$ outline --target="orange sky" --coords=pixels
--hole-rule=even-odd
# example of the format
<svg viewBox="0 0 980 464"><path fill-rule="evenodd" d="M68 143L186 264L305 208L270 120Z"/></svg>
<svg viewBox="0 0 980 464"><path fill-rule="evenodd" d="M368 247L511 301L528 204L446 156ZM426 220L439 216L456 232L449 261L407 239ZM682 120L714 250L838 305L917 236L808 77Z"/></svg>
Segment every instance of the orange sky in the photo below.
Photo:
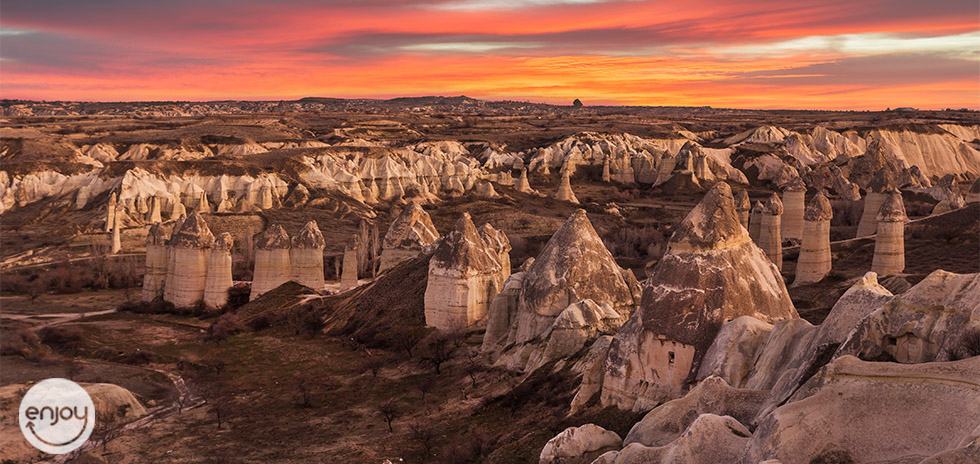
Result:
<svg viewBox="0 0 980 464"><path fill-rule="evenodd" d="M677 105L755 108L872 109L905 106L925 108L980 107L980 3L970 1L770 1L434 0L418 1L364 0L357 2L298 0L271 2L248 0L193 1L103 0L80 2L4 0L0 5L0 98L84 100L158 100L289 99L307 96L380 97L464 94L476 98L532 100L566 104L576 97L588 104Z"/></svg>

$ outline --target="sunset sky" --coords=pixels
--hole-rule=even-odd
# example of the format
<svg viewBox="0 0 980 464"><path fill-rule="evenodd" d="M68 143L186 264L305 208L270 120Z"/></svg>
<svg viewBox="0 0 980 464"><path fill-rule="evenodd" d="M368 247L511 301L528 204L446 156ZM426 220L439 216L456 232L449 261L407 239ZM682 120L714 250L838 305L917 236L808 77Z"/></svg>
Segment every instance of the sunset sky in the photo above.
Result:
<svg viewBox="0 0 980 464"><path fill-rule="evenodd" d="M513 99L566 104L578 97L586 104L689 105L748 108L873 109L906 106L934 109L949 107L980 108L980 3L976 0L822 1L763 0L657 1L599 0L376 0L342 1L170 0L3 0L0 4L0 98L83 100L155 100L292 99L307 96L390 98L395 96L462 95L487 99Z"/></svg>

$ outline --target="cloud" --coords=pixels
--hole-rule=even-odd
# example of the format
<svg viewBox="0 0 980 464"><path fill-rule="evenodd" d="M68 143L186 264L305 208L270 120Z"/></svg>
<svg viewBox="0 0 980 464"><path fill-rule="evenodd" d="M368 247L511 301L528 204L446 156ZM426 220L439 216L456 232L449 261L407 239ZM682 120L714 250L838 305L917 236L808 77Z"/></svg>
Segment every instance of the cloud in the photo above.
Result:
<svg viewBox="0 0 980 464"><path fill-rule="evenodd" d="M424 94L467 94L478 97L565 101L578 97L601 102L759 107L872 107L898 98L919 107L977 106L980 32L977 23L980 7L974 0L911 1L779 0L722 1L538 0L384 0L342 1L286 0L272 3L256 0L96 0L85 2L37 0L0 2L4 98L145 99L285 98L309 95L372 97Z"/></svg>

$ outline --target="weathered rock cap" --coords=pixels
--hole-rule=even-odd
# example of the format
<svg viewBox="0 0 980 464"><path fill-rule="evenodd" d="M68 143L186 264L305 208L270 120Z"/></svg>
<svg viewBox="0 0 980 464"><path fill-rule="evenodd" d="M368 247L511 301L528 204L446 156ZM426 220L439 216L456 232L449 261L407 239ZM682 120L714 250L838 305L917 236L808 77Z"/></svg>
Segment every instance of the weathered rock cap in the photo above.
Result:
<svg viewBox="0 0 980 464"><path fill-rule="evenodd" d="M325 247L325 240L316 222L317 221L309 221L301 230L297 235L292 238L292 247L296 248L313 249L321 249Z"/></svg>
<svg viewBox="0 0 980 464"><path fill-rule="evenodd" d="M891 190L895 188L895 181L891 171L887 169L881 169L877 171L868 185L868 190L872 192L881 193Z"/></svg>
<svg viewBox="0 0 980 464"><path fill-rule="evenodd" d="M226 232L217 236L214 241L212 248L214 250L230 251L233 246L234 242L231 233Z"/></svg>
<svg viewBox="0 0 980 464"><path fill-rule="evenodd" d="M410 201L391 224L383 240L383 248L390 249L401 247L412 248L426 245L432 243L438 238L438 234L429 216L416 201Z"/></svg>
<svg viewBox="0 0 980 464"><path fill-rule="evenodd" d="M469 213L463 213L450 232L438 242L431 261L436 266L445 269L452 269L464 271L471 270L479 272L498 270L500 265L494 256L489 253L486 244L475 226Z"/></svg>
<svg viewBox="0 0 980 464"><path fill-rule="evenodd" d="M784 210L783 204L778 195L774 193L767 201L764 206L763 212L774 216L783 214Z"/></svg>
<svg viewBox="0 0 980 464"><path fill-rule="evenodd" d="M905 221L907 217L903 202L901 193L892 190L887 196L878 212L877 217L877 221L886 221L890 222L899 221Z"/></svg>
<svg viewBox="0 0 980 464"><path fill-rule="evenodd" d="M730 188L725 182L719 182L712 187L697 206L688 214L675 231L670 240L671 250L676 252L688 250L715 249L738 243L746 239L747 235L739 220L735 211L735 202Z"/></svg>
<svg viewBox="0 0 980 464"><path fill-rule="evenodd" d="M753 205L751 211L753 213L761 213L765 211L765 207L762 201L756 201Z"/></svg>
<svg viewBox="0 0 980 464"><path fill-rule="evenodd" d="M495 250L499 253L504 253L509 252L512 248L509 239L505 233L496 229L489 223L485 223L478 228L478 232L486 244Z"/></svg>
<svg viewBox="0 0 980 464"><path fill-rule="evenodd" d="M746 190L742 189L736 194L734 198L736 211L748 211L751 206L749 196Z"/></svg>
<svg viewBox="0 0 980 464"><path fill-rule="evenodd" d="M161 228L158 222L157 224L152 224L148 232L146 240L146 245L165 245L168 238L165 233L162 227Z"/></svg>
<svg viewBox="0 0 980 464"><path fill-rule="evenodd" d="M806 191L806 186L804 182L800 177L796 177L782 190L787 191Z"/></svg>
<svg viewBox="0 0 980 464"><path fill-rule="evenodd" d="M812 198L805 209L804 218L805 221L822 221L831 220L833 217L833 209L827 197L821 192Z"/></svg>
<svg viewBox="0 0 980 464"><path fill-rule="evenodd" d="M214 236L209 229L207 224L201 215L195 212L190 215L183 223L178 232L176 229L171 238L171 245L176 247L185 248L209 248L212 244L214 240Z"/></svg>
<svg viewBox="0 0 980 464"><path fill-rule="evenodd" d="M260 234L258 238L255 242L255 247L259 249L286 249L290 247L290 239L288 235L281 225L277 224L273 224Z"/></svg>

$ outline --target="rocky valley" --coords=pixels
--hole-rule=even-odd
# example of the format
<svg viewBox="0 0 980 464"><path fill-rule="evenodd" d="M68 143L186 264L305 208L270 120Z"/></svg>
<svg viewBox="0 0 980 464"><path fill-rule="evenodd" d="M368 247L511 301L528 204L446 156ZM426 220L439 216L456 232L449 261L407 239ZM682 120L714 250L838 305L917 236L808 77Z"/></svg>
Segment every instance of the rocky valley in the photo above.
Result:
<svg viewBox="0 0 980 464"><path fill-rule="evenodd" d="M455 97L397 99L124 103L2 101L0 121L0 385L2 462L226 462L855 463L980 463L980 127L976 111L764 111L685 107L566 106ZM32 384L51 376L72 379L88 390L99 413L92 439L72 454L51 457L31 447L18 430L16 407Z"/></svg>

